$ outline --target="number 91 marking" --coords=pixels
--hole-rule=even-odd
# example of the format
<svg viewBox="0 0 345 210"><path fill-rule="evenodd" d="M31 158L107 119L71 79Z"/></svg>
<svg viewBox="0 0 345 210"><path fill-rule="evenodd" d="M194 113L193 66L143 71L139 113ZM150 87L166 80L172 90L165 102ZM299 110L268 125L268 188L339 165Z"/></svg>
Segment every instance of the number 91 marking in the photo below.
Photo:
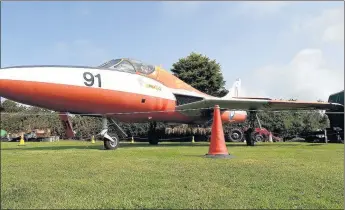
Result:
<svg viewBox="0 0 345 210"><path fill-rule="evenodd" d="M92 73L88 72L84 72L83 75L84 80L85 80L84 84L89 87L93 86L95 82L95 76L98 80L98 87L101 87L101 76L102 75L98 74L94 76Z"/></svg>

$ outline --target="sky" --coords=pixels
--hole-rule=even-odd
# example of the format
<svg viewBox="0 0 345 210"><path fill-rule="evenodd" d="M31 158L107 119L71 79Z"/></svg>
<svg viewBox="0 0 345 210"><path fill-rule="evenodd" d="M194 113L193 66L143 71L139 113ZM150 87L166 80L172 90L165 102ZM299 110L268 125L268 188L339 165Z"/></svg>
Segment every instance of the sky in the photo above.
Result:
<svg viewBox="0 0 345 210"><path fill-rule="evenodd" d="M292 98L300 100L327 100L329 95L344 89L344 2L272 2L236 2L232 1L206 2L191 1L187 2L118 2L114 1L92 2L1 2L1 67L17 65L38 65L47 64L95 66L113 58L128 57L156 65L160 65L167 70L180 58L188 56L192 52L200 53L214 59L220 64L227 87L231 87L236 78L241 78L242 86L240 96L256 96L287 99Z"/></svg>

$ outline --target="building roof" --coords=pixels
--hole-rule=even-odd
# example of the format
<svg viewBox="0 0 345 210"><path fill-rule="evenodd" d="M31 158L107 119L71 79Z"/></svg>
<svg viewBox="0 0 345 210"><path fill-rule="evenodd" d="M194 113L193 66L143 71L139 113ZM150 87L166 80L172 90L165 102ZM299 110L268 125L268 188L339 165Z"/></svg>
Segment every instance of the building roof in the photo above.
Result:
<svg viewBox="0 0 345 210"><path fill-rule="evenodd" d="M330 95L331 96L336 95L341 93L344 94L344 90L337 92Z"/></svg>

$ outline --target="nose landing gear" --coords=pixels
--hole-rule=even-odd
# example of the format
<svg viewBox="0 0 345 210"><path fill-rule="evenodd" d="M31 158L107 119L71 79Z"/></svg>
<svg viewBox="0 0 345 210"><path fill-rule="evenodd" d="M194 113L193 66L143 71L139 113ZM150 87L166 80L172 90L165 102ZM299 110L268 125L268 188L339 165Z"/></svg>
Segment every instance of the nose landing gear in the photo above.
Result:
<svg viewBox="0 0 345 210"><path fill-rule="evenodd" d="M118 132L110 135L109 136L108 129L108 119L104 117L103 116L102 123L102 131L98 134L102 137L104 144L104 148L107 150L114 150L118 148L119 146L119 135L116 133L120 133L123 137L127 137L127 135L119 126L113 119L110 119L113 123L114 126L117 131Z"/></svg>

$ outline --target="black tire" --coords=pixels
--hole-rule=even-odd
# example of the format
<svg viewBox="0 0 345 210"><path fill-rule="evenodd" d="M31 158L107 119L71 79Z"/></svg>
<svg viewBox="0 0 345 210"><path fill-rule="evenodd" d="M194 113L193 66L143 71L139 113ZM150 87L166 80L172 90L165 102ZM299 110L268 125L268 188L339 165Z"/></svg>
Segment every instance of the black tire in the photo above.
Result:
<svg viewBox="0 0 345 210"><path fill-rule="evenodd" d="M255 142L252 137L253 130L254 129L250 128L245 132L246 140L247 147L248 146L254 146L255 144Z"/></svg>
<svg viewBox="0 0 345 210"><path fill-rule="evenodd" d="M337 142L340 143L344 144L344 137L342 135L338 135L338 137Z"/></svg>
<svg viewBox="0 0 345 210"><path fill-rule="evenodd" d="M103 139L104 147L107 150L114 150L118 148L119 146L119 137L116 135L112 135L111 137L113 138L114 142L111 141L105 138Z"/></svg>
<svg viewBox="0 0 345 210"><path fill-rule="evenodd" d="M234 128L230 130L228 134L228 137L231 142L241 142L243 139L244 135L242 130L237 128Z"/></svg>
<svg viewBox="0 0 345 210"><path fill-rule="evenodd" d="M249 146L255 146L255 141L252 139L248 139L250 140L246 141L248 147Z"/></svg>
<svg viewBox="0 0 345 210"><path fill-rule="evenodd" d="M313 136L308 136L305 138L305 142L312 143L315 141Z"/></svg>
<svg viewBox="0 0 345 210"><path fill-rule="evenodd" d="M155 132L149 132L148 136L149 144L152 145L157 145L159 141L159 138L157 133Z"/></svg>

